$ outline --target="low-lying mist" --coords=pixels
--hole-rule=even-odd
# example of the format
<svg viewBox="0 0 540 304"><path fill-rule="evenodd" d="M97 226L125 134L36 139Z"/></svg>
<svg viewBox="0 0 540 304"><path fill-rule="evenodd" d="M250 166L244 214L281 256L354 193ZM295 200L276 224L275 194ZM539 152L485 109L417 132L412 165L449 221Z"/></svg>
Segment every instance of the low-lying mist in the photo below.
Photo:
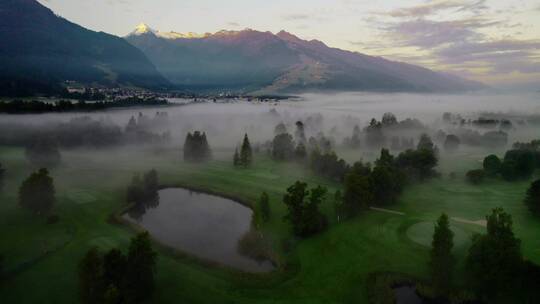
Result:
<svg viewBox="0 0 540 304"><path fill-rule="evenodd" d="M240 144L245 132L256 146L262 147L274 138L276 125L283 123L290 134L294 136L297 121L304 123L305 137L324 138L330 141L333 149L350 148L350 141L356 125L360 131L359 141L353 148L358 151L358 158L367 150L383 145L399 151L408 147L402 143L413 140L413 146L422 132L429 134L440 147L448 134L455 134L460 140L462 148L479 147L490 151L497 148L503 149L516 141L528 141L537 137L540 124L540 104L538 95L471 94L466 95L341 93L337 94L307 94L286 101L276 102L251 102L244 100L221 100L177 106L133 108L86 113L23 115L0 115L0 144L24 146L45 136L50 136L57 140L61 149L103 148L124 146L132 149L152 146L181 148L188 132L198 131L205 132L212 150L218 155L226 155ZM392 113L396 121L383 126L384 142L374 146L367 143L366 128L374 117L379 122L385 113ZM130 128L135 130L131 135Z"/></svg>

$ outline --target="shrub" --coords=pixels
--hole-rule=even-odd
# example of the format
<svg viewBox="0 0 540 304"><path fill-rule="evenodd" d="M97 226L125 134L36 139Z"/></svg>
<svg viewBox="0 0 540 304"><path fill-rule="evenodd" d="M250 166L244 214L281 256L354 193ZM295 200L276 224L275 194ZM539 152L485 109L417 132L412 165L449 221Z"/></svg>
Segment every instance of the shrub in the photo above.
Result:
<svg viewBox="0 0 540 304"><path fill-rule="evenodd" d="M476 184L480 184L483 181L485 174L484 170L480 169L475 169L477 170L471 170L466 173L466 177L469 182L476 185Z"/></svg>
<svg viewBox="0 0 540 304"><path fill-rule="evenodd" d="M502 165L501 161L498 156L492 154L484 158L483 165L484 170L487 175L493 176L500 173Z"/></svg>

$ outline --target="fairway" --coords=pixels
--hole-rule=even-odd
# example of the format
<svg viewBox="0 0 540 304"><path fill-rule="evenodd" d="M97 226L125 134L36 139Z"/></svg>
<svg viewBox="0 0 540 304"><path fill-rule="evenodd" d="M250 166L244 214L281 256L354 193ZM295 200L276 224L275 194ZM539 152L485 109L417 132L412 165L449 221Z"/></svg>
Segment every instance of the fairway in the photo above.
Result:
<svg viewBox="0 0 540 304"><path fill-rule="evenodd" d="M136 149L122 150L122 159L111 158L117 151L97 151L91 156L77 151L64 153L64 164L51 172L57 184L58 201L55 210L60 219L58 223L46 224L44 219L29 214L17 206L16 188L30 171L21 149L2 148L1 153L6 167L19 169L10 171L0 207L0 250L6 254L5 264L10 276L0 288L8 303L74 303L77 299L76 266L83 253L93 245L105 250L116 247L125 248L134 231L126 227L110 223L111 215L124 207L124 189L134 173L154 168L158 170L162 184L195 187L237 198L253 204L263 190L269 193L272 213L271 220L260 228L272 239L275 249L286 267L267 275L248 275L228 268L205 265L193 257L173 254L164 248L159 250L156 302L219 303L368 303L363 285L370 272L385 271L405 273L421 279L427 277L427 263L434 222L441 212L446 212L450 217L473 221L481 220L494 207L501 206L510 211L514 218L516 233L522 240L525 257L540 263L540 221L531 217L521 202L527 182L509 183L491 180L479 186L468 185L462 178L464 171L477 161L467 157L455 171L458 177L450 180L443 168L454 159L443 159L440 166L443 177L408 187L397 205L390 209L401 214L370 210L351 220L338 223L329 197L321 208L330 220L330 228L322 234L303 240L292 238L288 224L283 221L285 206L281 201L285 188L298 179L310 184L327 186L331 195L340 186L313 175L301 165L275 162L263 154L256 154L254 165L251 169L233 169L225 153L216 155L217 160L202 164L186 164L178 159L178 153L174 150L157 155L149 151ZM451 227L455 234L455 252L459 260L457 272L462 273L464 259L472 234L486 230L481 225L452 219ZM32 293L24 292L29 283L34 286ZM144 162L134 161L143 158Z"/></svg>

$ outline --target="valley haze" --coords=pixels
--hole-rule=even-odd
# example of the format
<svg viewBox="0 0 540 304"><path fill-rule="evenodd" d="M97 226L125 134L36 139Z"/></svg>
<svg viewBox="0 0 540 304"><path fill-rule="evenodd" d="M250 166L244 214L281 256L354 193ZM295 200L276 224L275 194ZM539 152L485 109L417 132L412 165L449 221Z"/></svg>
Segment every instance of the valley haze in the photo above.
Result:
<svg viewBox="0 0 540 304"><path fill-rule="evenodd" d="M0 0L0 303L109 304L185 303L196 304L353 304L540 304L540 90L540 8L534 0L406 0L384 1L344 0L230 0Z"/></svg>

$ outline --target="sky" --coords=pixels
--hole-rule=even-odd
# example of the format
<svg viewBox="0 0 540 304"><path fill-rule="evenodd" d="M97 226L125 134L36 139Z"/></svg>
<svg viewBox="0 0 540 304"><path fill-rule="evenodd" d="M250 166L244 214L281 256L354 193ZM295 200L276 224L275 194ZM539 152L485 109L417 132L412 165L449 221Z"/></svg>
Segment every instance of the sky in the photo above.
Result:
<svg viewBox="0 0 540 304"><path fill-rule="evenodd" d="M540 87L540 0L389 0L385 1L359 0L193 0L37 0L59 15L90 29L122 36L129 34L141 21L160 31L211 33L224 29L237 30L248 28L276 33L284 29L304 39L319 39L329 46L424 66L435 70L448 72L494 86L509 87Z"/></svg>

